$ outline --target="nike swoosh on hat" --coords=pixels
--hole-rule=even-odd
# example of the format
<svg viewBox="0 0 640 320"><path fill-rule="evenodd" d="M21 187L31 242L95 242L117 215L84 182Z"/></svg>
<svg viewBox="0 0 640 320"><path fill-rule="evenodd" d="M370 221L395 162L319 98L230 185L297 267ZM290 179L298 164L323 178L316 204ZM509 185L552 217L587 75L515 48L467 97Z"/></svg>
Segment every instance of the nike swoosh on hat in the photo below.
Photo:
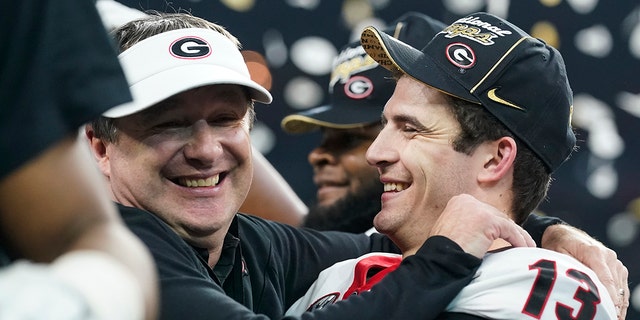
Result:
<svg viewBox="0 0 640 320"><path fill-rule="evenodd" d="M489 90L487 94L489 99L490 99L495 102L511 107L517 109L524 111L526 111L525 109L512 103L501 98L496 95L496 92L497 88L494 88Z"/></svg>

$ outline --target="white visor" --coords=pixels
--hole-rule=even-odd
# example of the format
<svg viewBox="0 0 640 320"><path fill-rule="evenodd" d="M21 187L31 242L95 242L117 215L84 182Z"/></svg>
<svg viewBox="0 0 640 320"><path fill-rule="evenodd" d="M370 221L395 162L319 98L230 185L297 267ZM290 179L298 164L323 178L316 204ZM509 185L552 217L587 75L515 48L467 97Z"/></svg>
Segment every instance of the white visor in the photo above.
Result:
<svg viewBox="0 0 640 320"><path fill-rule="evenodd" d="M136 44L119 55L119 59L129 84L133 101L112 108L104 113L104 117L117 118L127 116L145 109L161 101L186 90L207 85L218 84L234 84L244 86L249 89L250 97L255 101L267 104L272 102L272 97L268 90L252 80L246 64L239 50L233 42L223 35L213 30L198 28L188 28L175 30L162 33L143 40Z"/></svg>

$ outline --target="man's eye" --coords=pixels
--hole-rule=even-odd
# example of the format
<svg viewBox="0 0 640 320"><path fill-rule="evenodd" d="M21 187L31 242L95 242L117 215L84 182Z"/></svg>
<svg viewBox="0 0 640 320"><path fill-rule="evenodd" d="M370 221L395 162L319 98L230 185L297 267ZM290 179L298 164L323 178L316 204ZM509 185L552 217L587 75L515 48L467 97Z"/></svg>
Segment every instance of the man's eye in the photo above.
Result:
<svg viewBox="0 0 640 320"><path fill-rule="evenodd" d="M172 121L167 121L169 122L164 122L156 125L155 127L158 128L162 129L165 128L173 128L181 126L182 124L178 122Z"/></svg>
<svg viewBox="0 0 640 320"><path fill-rule="evenodd" d="M404 126L403 129L404 132L416 132L418 131L415 127L409 126Z"/></svg>
<svg viewBox="0 0 640 320"><path fill-rule="evenodd" d="M222 117L217 117L209 122L211 123L209 124L217 125L221 125L234 124L242 120L242 118L239 118L235 116L220 116Z"/></svg>

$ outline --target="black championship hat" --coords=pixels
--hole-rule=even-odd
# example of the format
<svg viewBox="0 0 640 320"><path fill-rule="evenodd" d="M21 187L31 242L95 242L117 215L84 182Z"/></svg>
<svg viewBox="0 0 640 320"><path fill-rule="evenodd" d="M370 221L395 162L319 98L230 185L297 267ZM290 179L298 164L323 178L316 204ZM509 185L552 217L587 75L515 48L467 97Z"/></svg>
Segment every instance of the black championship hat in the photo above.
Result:
<svg viewBox="0 0 640 320"><path fill-rule="evenodd" d="M539 39L533 38L516 26L505 20L487 13L476 13L458 20L437 34L421 51L371 27L367 27L362 33L361 42L364 49L374 60L387 69L400 71L444 93L475 103L481 104L539 156L551 173L558 168L569 156L575 146L576 139L570 124L572 111L572 91L568 81L564 62L559 52Z"/></svg>
<svg viewBox="0 0 640 320"><path fill-rule="evenodd" d="M322 127L338 129L348 129L361 127L380 122L382 111L387 101L391 96L395 87L395 80L391 78L389 71L379 66L362 48L359 40L345 45L333 63L333 69L329 85L330 104L314 108L287 116L281 121L282 128L288 133L304 133ZM387 28L383 32L417 48L423 47L438 32L444 29L446 25L423 14L414 12L408 12L396 20Z"/></svg>

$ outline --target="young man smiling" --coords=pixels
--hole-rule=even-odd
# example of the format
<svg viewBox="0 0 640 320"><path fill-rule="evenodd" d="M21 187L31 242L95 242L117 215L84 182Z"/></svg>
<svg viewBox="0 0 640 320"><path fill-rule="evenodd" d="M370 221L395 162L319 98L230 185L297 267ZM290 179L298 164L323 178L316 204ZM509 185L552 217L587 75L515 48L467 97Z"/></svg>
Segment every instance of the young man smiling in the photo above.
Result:
<svg viewBox="0 0 640 320"><path fill-rule="evenodd" d="M437 34L422 50L418 50L373 27L366 28L361 39L363 47L374 60L394 73L398 79L395 91L383 109L383 129L367 151L367 161L378 169L384 188L381 198L382 208L373 221L376 229L389 236L402 251L402 255L372 254L340 263L323 272L304 298L295 303L288 313L294 315L302 311L322 309L336 301L385 290L375 285L404 260L415 254L425 240L424 232L468 225L475 216L474 207L480 211L495 209L506 214L517 223L522 223L546 195L551 173L568 158L575 146L575 137L571 128L572 96L562 58L557 50L530 36L507 21L486 13L477 13L457 21ZM628 285L624 282L611 293L591 270L567 256L543 249L515 248L497 238L491 245L493 252L487 255L471 283L461 291L438 319L574 319L612 319L626 317ZM458 224L444 226L439 222L450 214L449 208L463 206L468 214L459 216ZM626 267L618 264L621 275L627 275Z"/></svg>

